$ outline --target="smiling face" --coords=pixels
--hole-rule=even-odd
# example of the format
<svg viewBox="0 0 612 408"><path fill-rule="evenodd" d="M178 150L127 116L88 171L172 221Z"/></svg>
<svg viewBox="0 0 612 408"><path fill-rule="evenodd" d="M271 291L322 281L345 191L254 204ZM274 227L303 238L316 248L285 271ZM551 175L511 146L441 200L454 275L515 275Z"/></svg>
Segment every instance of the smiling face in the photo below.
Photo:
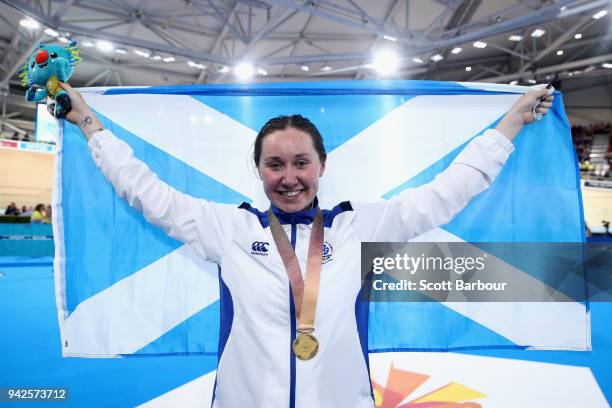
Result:
<svg viewBox="0 0 612 408"><path fill-rule="evenodd" d="M284 212L293 213L309 208L317 193L319 184L319 178L324 174L325 164L321 162L312 142L312 137L308 133L290 127L283 130L277 130L265 136L262 143L260 160L258 170L263 182L263 186L267 197L273 204Z"/></svg>

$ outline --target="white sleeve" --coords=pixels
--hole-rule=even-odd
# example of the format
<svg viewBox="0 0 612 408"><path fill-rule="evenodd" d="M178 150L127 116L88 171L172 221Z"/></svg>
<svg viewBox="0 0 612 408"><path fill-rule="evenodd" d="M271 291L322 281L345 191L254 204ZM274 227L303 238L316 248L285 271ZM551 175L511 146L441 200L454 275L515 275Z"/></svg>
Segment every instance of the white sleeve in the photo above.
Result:
<svg viewBox="0 0 612 408"><path fill-rule="evenodd" d="M157 175L150 170L146 164L134 157L133 151L128 144L117 138L108 129L95 134L88 143L94 162L114 188L117 194L127 201L129 205L141 212L146 220L164 230L169 236L187 244L200 255L211 262L219 263L232 226L232 214L236 206L213 203L178 191L159 179Z"/></svg>
<svg viewBox="0 0 612 408"><path fill-rule="evenodd" d="M354 230L361 241L406 241L433 229L448 222L467 205L472 198L490 186L515 148L513 144L499 132L489 129L469 143L455 159L447 169L437 175L433 181L417 188L410 188L386 201L371 203L352 203L355 213Z"/></svg>

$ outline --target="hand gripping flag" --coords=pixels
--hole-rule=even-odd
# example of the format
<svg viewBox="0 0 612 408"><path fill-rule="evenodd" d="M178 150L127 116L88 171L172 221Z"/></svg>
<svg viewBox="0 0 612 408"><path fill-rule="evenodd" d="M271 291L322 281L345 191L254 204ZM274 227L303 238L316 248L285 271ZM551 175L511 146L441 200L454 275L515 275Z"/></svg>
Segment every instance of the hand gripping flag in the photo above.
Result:
<svg viewBox="0 0 612 408"><path fill-rule="evenodd" d="M319 196L322 208L329 208L341 201L386 199L407 188L426 183L447 166L468 141L494 125L528 88L504 85L417 81L376 81L315 83L84 89L82 94L107 128L130 145L137 156L173 188L203 199L225 203L251 202L264 210L268 205L251 162L252 146L258 129L272 116L298 113L311 119L323 134L329 159ZM218 266L204 262L185 245L167 236L119 198L93 163L78 127L64 122L58 147L54 192L55 282L63 355L90 357L217 353L220 314ZM454 220L418 239L433 241L498 242L580 242L584 240L579 178L561 95L557 93L552 110L543 120L525 127L515 142L516 150L491 188L476 197ZM478 348L529 348L586 350L590 348L589 304L572 301L560 303L369 303L369 351L433 351Z"/></svg>

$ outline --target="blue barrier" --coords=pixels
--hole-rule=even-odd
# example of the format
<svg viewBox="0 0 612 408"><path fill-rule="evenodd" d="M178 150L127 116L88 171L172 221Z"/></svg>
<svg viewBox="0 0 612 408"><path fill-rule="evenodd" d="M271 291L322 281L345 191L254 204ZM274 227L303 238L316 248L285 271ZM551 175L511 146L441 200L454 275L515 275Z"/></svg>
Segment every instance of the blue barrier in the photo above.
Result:
<svg viewBox="0 0 612 408"><path fill-rule="evenodd" d="M0 224L0 256L27 256L31 257L54 256L54 246L52 226L48 224Z"/></svg>

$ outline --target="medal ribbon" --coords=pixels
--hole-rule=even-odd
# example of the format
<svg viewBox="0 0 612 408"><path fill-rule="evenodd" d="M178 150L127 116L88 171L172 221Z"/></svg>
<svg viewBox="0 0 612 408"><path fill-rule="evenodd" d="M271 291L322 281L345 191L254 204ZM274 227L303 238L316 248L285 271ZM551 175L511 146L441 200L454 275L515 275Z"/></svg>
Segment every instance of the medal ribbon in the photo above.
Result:
<svg viewBox="0 0 612 408"><path fill-rule="evenodd" d="M317 207L317 213L313 221L309 243L307 266L305 279L303 279L296 253L280 223L270 208L268 212L268 217L272 235L282 260L291 285L298 324L298 332L305 333L314 331L314 325L319 288L323 241L324 234L322 211Z"/></svg>

